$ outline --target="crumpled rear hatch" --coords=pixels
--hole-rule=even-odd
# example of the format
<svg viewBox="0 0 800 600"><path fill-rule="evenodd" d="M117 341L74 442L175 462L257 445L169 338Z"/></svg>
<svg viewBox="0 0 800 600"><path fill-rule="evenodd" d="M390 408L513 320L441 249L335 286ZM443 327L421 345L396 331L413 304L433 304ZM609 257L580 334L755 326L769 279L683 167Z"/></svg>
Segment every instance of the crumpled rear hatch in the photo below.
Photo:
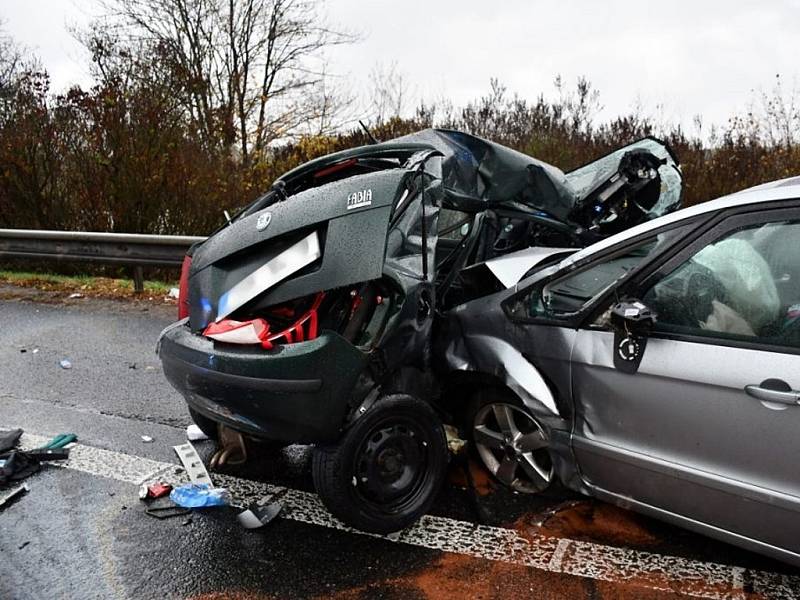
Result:
<svg viewBox="0 0 800 600"><path fill-rule="evenodd" d="M393 207L404 189L409 173L401 168L360 175L303 191L259 211L236 220L210 238L193 253L189 282L190 327L199 332L210 324L240 312L257 312L258 308L277 306L289 300L313 295L320 291L343 287L381 278L390 216Z"/></svg>

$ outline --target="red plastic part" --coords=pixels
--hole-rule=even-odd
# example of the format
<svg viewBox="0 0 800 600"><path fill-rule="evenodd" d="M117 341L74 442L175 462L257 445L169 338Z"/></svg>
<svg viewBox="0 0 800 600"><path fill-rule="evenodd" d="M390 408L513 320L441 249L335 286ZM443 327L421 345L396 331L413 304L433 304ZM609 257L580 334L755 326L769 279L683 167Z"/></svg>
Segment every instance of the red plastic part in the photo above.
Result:
<svg viewBox="0 0 800 600"><path fill-rule="evenodd" d="M343 169L348 168L357 164L359 160L355 159L346 160L320 170L314 173L314 178L320 178L331 174Z"/></svg>
<svg viewBox="0 0 800 600"><path fill-rule="evenodd" d="M262 346L267 349L271 348L275 343L292 343L311 340L315 339L318 334L318 310L325 296L324 292L317 293L317 295L311 307L293 324L282 331L272 335L263 342Z"/></svg>
<svg viewBox="0 0 800 600"><path fill-rule="evenodd" d="M166 495L170 493L172 489L171 485L158 482L148 486L147 490L148 492L147 497L152 498L158 498Z"/></svg>
<svg viewBox="0 0 800 600"><path fill-rule="evenodd" d="M188 286L189 273L192 261L192 256L186 255L183 260L179 285L178 310L178 319L180 320L189 316L189 304L188 293L189 284Z"/></svg>

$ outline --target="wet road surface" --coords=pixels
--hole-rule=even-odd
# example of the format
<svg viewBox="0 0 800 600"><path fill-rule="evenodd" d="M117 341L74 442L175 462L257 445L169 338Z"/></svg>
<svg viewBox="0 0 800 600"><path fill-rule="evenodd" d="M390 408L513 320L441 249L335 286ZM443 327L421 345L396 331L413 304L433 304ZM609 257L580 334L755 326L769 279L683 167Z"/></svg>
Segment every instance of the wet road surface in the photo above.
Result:
<svg viewBox="0 0 800 600"><path fill-rule="evenodd" d="M549 598L800 597L800 570L555 487L540 496L518 496L494 485L479 467L471 465L478 492L466 490L465 466L457 460L451 466L450 479L433 510L420 524L388 540L345 530L321 508L310 481L310 448L295 446L276 452L262 451L255 461L211 475L242 503L276 494L282 495L284 515L260 531L244 531L236 521L237 507L210 509L163 521L148 517L137 495L137 483L153 476L180 479L173 471L178 462L171 447L185 441L184 427L190 423L183 402L165 381L153 349L158 332L173 319L175 307L86 299L64 300L51 295L0 287L0 428L22 427L28 446L61 432L77 432L80 444L64 468L49 465L27 480L31 492L0 509L0 598ZM198 451L209 457L215 445L200 441ZM66 357L73 365L68 371L58 365ZM143 444L141 434L155 439Z"/></svg>

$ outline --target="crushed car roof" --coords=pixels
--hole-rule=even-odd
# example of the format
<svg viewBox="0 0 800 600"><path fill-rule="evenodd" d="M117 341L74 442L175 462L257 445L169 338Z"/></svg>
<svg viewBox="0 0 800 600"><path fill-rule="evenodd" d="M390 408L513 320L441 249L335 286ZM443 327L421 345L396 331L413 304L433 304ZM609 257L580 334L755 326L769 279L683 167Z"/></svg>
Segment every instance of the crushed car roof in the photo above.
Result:
<svg viewBox="0 0 800 600"><path fill-rule="evenodd" d="M567 173L552 165L507 147L467 133L443 129L427 129L389 141L350 149L327 155L305 163L281 176L278 181L290 195L297 182L316 176L328 168L353 160L396 161L400 167L415 153L433 150L441 155L441 177L447 206L466 211L479 211L499 205L512 205L524 210L539 210L562 222L574 221L575 206L590 198L593 191L618 169L620 162L626 154L648 153L663 161L658 169L662 182L662 189L658 199L647 211L651 218L665 214L679 206L681 198L681 179L678 160L667 145L654 137L646 137L612 152L584 166Z"/></svg>

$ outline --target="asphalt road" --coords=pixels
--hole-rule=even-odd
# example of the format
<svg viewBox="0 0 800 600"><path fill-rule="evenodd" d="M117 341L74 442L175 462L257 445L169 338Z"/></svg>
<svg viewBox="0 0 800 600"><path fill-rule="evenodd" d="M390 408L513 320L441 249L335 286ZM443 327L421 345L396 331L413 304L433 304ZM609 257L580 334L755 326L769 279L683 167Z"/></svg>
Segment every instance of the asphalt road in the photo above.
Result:
<svg viewBox="0 0 800 600"><path fill-rule="evenodd" d="M242 503L278 492L284 504L284 515L260 531L246 531L236 523L237 508L215 508L160 522L146 515L135 483L156 474L173 476L178 462L171 446L184 442L189 419L181 399L166 383L153 347L159 331L173 320L175 306L61 297L0 286L0 429L22 427L28 435L49 437L62 432L76 432L81 443L64 469L50 464L27 480L30 492L0 509L0 598L518 598L800 597L800 570L555 487L539 497L516 495L493 484L475 464L471 466L478 492L468 491L462 462L454 461L448 482L430 516L398 538L385 539L346 530L321 509L313 491L309 469L310 448L294 446L279 452L262 451L245 465L211 474ZM212 441L196 444L206 457L214 450ZM59 367L62 358L71 361L71 370ZM142 434L155 438L151 444L141 441Z"/></svg>

